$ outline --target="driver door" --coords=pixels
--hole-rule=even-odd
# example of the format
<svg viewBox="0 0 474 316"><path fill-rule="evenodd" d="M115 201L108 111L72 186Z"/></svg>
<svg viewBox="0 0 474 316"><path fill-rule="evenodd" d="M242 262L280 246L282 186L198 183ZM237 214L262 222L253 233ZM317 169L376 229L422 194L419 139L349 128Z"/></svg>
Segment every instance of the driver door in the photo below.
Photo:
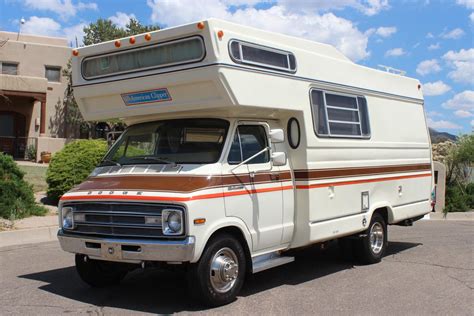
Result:
<svg viewBox="0 0 474 316"><path fill-rule="evenodd" d="M272 167L270 150L262 153L245 164L237 167L238 164L261 151L269 146L268 125L254 122L250 123L240 123L235 130L233 140L229 154L226 169L228 169L224 184L226 215L240 218L245 222L252 236L253 251L280 246L283 230L283 195L278 177L279 167Z"/></svg>

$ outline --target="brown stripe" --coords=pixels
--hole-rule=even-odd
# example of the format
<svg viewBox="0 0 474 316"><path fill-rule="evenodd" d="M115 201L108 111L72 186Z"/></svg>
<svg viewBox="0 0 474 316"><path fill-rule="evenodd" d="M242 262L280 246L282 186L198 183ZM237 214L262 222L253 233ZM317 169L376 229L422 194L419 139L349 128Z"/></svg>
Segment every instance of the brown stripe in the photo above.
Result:
<svg viewBox="0 0 474 316"><path fill-rule="evenodd" d="M431 170L431 164L418 164L414 165L404 165L388 166L366 167L349 168L331 169L300 170L295 170L295 180L298 181L319 180L322 179L347 177L362 176L386 174L395 173L399 173L423 171Z"/></svg>
<svg viewBox="0 0 474 316"><path fill-rule="evenodd" d="M221 176L191 176L187 175L171 176L158 175L150 176L127 175L119 176L111 176L91 177L77 186L70 192L85 191L110 191L125 190L156 191L166 191L187 193L199 190L208 189L217 187L244 184L254 184L273 183L291 180L291 171L283 171L285 172L265 173L256 173L255 177L251 178L248 174L241 174Z"/></svg>

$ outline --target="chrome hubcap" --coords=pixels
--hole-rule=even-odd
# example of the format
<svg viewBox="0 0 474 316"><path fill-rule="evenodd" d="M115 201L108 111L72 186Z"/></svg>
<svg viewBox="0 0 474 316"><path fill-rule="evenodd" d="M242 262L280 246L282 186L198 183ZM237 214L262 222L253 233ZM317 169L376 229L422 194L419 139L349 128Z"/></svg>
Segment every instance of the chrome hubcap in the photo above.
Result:
<svg viewBox="0 0 474 316"><path fill-rule="evenodd" d="M378 254L382 251L384 240L384 234L383 227L378 221L371 226L370 231L370 243L371 249L374 254Z"/></svg>
<svg viewBox="0 0 474 316"><path fill-rule="evenodd" d="M236 255L232 249L226 247L221 249L216 253L212 259L211 263L210 278L211 284L216 292L224 293L232 289L237 279L238 273L238 260Z"/></svg>

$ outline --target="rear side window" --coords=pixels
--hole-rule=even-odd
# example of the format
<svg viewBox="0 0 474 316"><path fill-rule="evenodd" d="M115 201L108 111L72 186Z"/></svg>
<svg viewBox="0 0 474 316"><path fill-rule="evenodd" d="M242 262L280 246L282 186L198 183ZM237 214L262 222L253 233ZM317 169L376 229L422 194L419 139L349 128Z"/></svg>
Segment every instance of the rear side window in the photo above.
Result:
<svg viewBox="0 0 474 316"><path fill-rule="evenodd" d="M313 117L314 129L316 134L321 137L337 137L360 138L370 138L370 127L367 106L367 102L365 97L352 95L339 94L315 90L311 90L311 102Z"/></svg>
<svg viewBox="0 0 474 316"><path fill-rule="evenodd" d="M281 71L292 72L296 72L296 61L295 57L292 53L277 49L260 45L234 40L232 40L229 46L230 54L233 60L239 63L252 65L257 67L268 68Z"/></svg>
<svg viewBox="0 0 474 316"><path fill-rule="evenodd" d="M228 158L228 164L238 164L259 152L268 146L267 136L264 127L260 125L242 125L237 128L231 147ZM266 163L270 161L270 155L268 151L260 155L249 161L248 164Z"/></svg>

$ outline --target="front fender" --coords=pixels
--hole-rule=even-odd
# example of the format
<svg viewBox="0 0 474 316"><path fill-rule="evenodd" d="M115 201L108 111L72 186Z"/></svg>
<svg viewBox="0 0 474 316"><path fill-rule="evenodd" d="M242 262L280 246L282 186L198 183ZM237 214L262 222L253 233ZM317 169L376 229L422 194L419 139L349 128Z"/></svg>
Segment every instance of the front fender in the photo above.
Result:
<svg viewBox="0 0 474 316"><path fill-rule="evenodd" d="M194 254L193 258L190 262L197 262L200 258L207 244L207 243L214 233L221 229L228 227L235 227L240 230L246 241L248 249L251 250L252 248L252 241L250 233L247 228L244 222L240 219L236 217L225 217L210 223L206 223L198 230L195 229L195 233L196 241Z"/></svg>

